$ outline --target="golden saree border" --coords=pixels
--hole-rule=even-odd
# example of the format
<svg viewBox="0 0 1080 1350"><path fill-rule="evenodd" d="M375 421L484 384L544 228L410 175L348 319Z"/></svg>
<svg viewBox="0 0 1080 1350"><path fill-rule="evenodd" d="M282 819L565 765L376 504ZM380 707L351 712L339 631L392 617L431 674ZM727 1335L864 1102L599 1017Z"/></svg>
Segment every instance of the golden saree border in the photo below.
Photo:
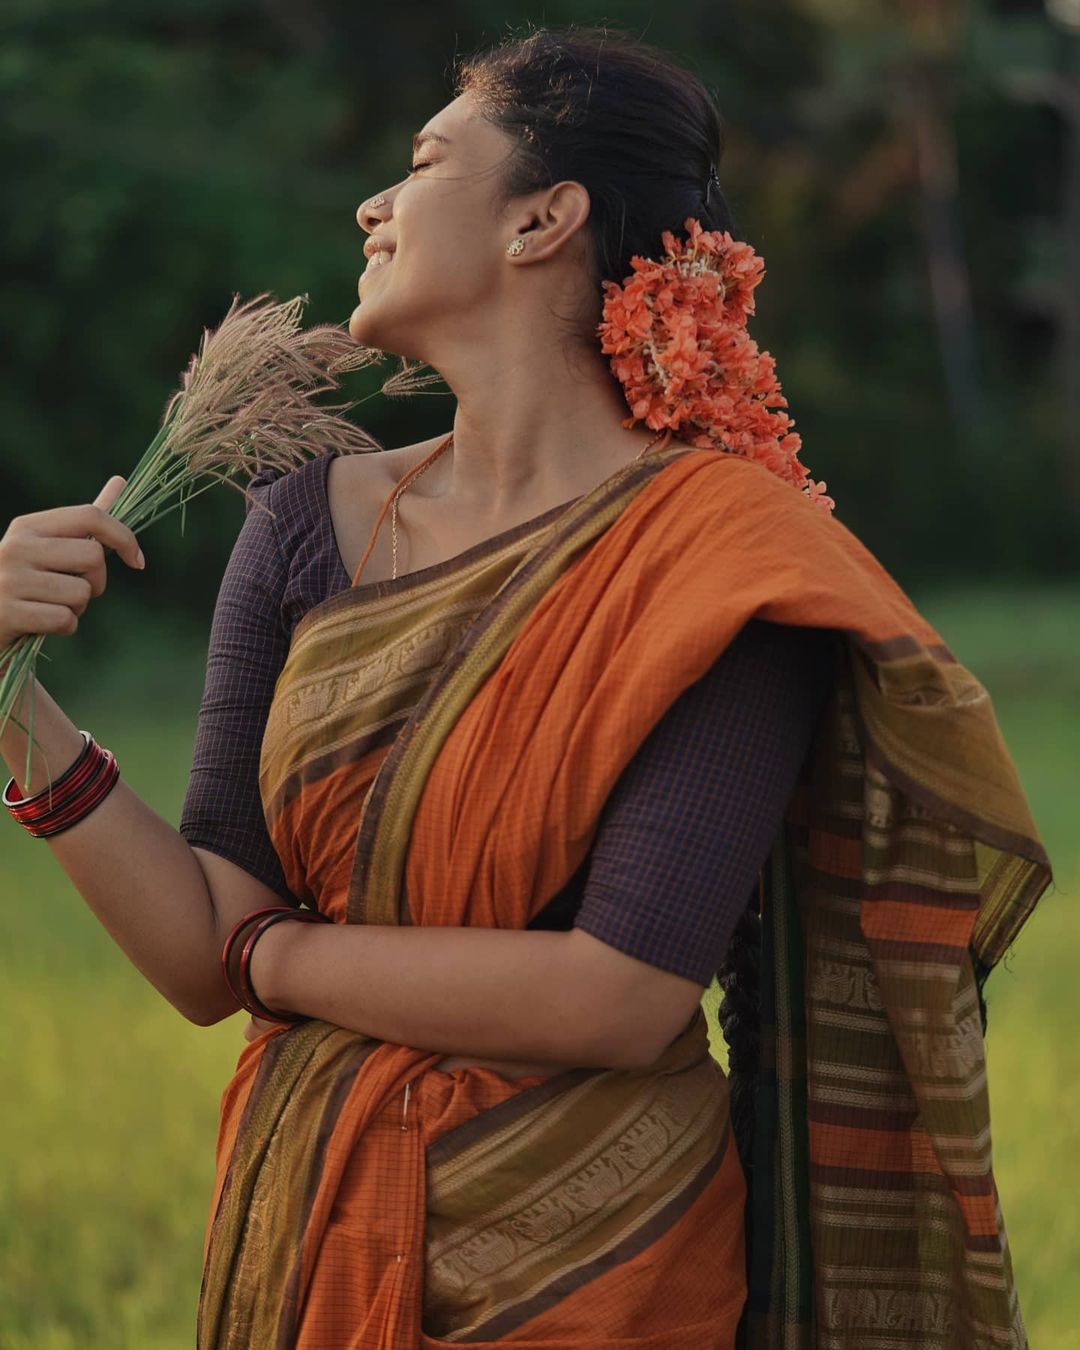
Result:
<svg viewBox="0 0 1080 1350"><path fill-rule="evenodd" d="M700 1006L687 1028L648 1072L582 1072L554 1093L543 1083L443 1135L428 1151L424 1331L446 1341L494 1340L520 1328L595 1276L638 1255L682 1217L720 1167L731 1141L727 1080L709 1053L705 1018Z"/></svg>
<svg viewBox="0 0 1080 1350"><path fill-rule="evenodd" d="M365 1059L379 1043L314 1020L267 1042L240 1124L238 1146L234 1151L209 1235L208 1250L220 1256L204 1265L197 1333L197 1345L229 1347L276 1346L280 1338L268 1330L290 1324L295 1314L298 1287L295 1259L311 1209L313 1186L323 1164L327 1138L326 1123L334 1117ZM249 1291L245 1301L229 1298L230 1286Z"/></svg>
<svg viewBox="0 0 1080 1350"><path fill-rule="evenodd" d="M391 748L374 783L360 824L348 901L351 922L410 922L402 884L413 819L426 785L427 774L456 723L546 595L584 551L616 523L641 491L673 462L693 452L677 444L630 463L564 513L562 527L554 539L523 562L470 628L467 642L459 644L431 684Z"/></svg>
<svg viewBox="0 0 1080 1350"><path fill-rule="evenodd" d="M408 576L341 591L309 610L296 625L269 713L260 762L260 792L270 827L289 802L316 779L390 743L432 676L480 610L566 509L561 505L501 536L498 547L475 546L450 562L425 568L419 578Z"/></svg>

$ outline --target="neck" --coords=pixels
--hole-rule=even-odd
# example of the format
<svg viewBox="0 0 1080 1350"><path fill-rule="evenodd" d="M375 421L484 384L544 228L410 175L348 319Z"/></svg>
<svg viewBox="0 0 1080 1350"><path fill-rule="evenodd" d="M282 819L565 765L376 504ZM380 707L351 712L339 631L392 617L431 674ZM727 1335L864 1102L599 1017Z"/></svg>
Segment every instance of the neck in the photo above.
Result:
<svg viewBox="0 0 1080 1350"><path fill-rule="evenodd" d="M620 423L630 415L622 390L611 374L607 357L598 350L571 363L559 347L536 369L536 344L530 344L528 361L516 361L512 354L484 353L483 358L453 370L439 369L455 395L454 442L409 488L409 495L450 499L474 520L497 522L520 515L524 505L531 515L587 492L641 452L658 434L642 426L627 430Z"/></svg>

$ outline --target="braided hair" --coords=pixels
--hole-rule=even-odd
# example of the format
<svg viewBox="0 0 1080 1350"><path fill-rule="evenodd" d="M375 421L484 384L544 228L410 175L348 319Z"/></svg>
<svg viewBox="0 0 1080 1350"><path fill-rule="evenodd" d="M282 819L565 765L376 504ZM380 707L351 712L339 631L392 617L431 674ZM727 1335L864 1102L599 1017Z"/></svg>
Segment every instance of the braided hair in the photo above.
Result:
<svg viewBox="0 0 1080 1350"><path fill-rule="evenodd" d="M723 996L719 1011L719 1022L728 1050L731 1119L740 1161L748 1182L751 1176L753 1139L755 1122L754 1101L760 1046L760 974L762 947L762 926L759 883L735 927L717 974Z"/></svg>

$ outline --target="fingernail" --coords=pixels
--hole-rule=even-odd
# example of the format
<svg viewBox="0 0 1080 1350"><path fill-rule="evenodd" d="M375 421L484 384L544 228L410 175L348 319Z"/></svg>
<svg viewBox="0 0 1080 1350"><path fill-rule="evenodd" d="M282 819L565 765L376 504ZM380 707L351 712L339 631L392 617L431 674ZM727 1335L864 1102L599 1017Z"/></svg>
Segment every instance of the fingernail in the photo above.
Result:
<svg viewBox="0 0 1080 1350"><path fill-rule="evenodd" d="M140 547L136 557L136 566L141 569L145 567L146 563L144 555Z"/></svg>

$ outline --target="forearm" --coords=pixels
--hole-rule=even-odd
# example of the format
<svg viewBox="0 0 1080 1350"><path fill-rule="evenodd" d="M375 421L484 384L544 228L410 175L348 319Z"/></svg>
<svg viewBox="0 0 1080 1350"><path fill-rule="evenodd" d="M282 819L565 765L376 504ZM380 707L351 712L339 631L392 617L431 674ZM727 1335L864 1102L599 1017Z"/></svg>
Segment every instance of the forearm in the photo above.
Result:
<svg viewBox="0 0 1080 1350"><path fill-rule="evenodd" d="M581 932L434 927L280 924L261 937L252 968L252 980L261 999L271 1007L305 1014L386 1041L451 1055L583 1066L633 1067L642 1062L642 1048L628 1033L641 1001L632 971L597 981L595 941ZM612 963L621 973L625 959L612 952Z"/></svg>
<svg viewBox="0 0 1080 1350"><path fill-rule="evenodd" d="M210 1020L204 1010L221 1006L224 984L219 965L220 940L210 893L197 859L183 837L144 802L121 777L106 798L83 819L60 834L36 842L37 848L47 846L108 932L148 980L182 1013L195 1021ZM35 694L34 755L30 780L24 783L27 737L10 721L0 741L0 752L22 793L28 797L57 779L75 759L84 745L76 727L39 683ZM15 715L25 724L29 710L27 693Z"/></svg>

